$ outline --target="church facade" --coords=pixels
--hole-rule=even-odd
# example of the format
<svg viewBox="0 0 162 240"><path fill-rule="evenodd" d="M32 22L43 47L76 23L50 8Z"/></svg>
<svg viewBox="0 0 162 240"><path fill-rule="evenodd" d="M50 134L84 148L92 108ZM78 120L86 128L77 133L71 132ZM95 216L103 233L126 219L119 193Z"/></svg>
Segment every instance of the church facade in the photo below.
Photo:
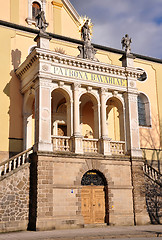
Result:
<svg viewBox="0 0 162 240"><path fill-rule="evenodd" d="M91 21L87 18L80 19L78 14L69 1L65 0L45 1L19 0L13 1L9 0L3 3L4 8L8 7L10 11L6 14L1 10L2 19L0 23L1 33L1 51L3 55L1 67L2 76L0 97L3 104L1 112L0 187L1 191L0 210L0 231L25 230L40 230L82 227L89 224L102 225L133 225L148 224L150 221L145 191L145 178L143 168L146 159L155 165L160 166L161 156L161 126L160 81L162 70L161 60L138 55L131 53L131 40L127 34L123 37L122 42L125 51L117 50L91 44ZM3 48L7 44L8 48Z"/></svg>

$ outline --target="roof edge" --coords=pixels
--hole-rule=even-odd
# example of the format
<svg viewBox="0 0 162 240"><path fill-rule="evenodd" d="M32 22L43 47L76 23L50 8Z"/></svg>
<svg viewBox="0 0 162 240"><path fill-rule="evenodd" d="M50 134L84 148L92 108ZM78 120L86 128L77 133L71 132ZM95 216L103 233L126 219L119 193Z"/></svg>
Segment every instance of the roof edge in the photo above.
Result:
<svg viewBox="0 0 162 240"><path fill-rule="evenodd" d="M79 21L79 18L80 16L74 7L70 2L69 0L62 0L62 1L68 9L72 14L75 19L75 20Z"/></svg>
<svg viewBox="0 0 162 240"><path fill-rule="evenodd" d="M0 20L0 25L6 27L16 29L18 30L27 32L37 34L39 33L39 30L31 28L16 24L2 20ZM65 41L70 42L77 44L83 44L83 41L71 38L64 36L59 35L47 32L51 37L57 39ZM101 50L107 51L119 54L124 54L124 51L117 49L104 46L95 44L92 44L96 49ZM152 57L142 55L134 53L132 53L135 57L141 59L158 63L161 63L162 65L162 59L160 59Z"/></svg>

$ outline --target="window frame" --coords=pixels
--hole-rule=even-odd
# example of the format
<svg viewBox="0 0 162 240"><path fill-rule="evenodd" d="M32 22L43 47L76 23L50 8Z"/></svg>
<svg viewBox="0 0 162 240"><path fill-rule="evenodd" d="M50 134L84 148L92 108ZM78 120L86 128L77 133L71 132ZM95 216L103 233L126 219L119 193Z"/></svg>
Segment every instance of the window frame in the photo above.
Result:
<svg viewBox="0 0 162 240"><path fill-rule="evenodd" d="M137 98L138 114L138 121L139 127L150 127L148 128L152 127L151 118L151 107L149 99L147 95L142 92L139 92L139 94ZM140 96L142 101L140 103L145 105L143 106L145 107L143 107L140 109L144 108L145 113L143 113L139 114L139 113L139 98ZM139 116L142 115L140 116L144 115L145 117L144 116L145 120L144 118L144 124L140 124L140 120Z"/></svg>
<svg viewBox="0 0 162 240"><path fill-rule="evenodd" d="M34 19L32 17L32 7L34 2L37 2L40 6L42 11L47 12L45 11L46 9L46 0L28 0L28 17L26 19L26 23L27 21L28 25L36 25L36 23Z"/></svg>

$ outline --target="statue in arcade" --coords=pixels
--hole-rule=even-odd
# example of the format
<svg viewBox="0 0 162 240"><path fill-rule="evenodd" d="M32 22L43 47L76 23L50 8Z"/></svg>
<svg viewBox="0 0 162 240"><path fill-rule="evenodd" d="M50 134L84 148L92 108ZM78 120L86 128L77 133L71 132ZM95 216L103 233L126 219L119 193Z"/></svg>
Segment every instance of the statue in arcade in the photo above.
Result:
<svg viewBox="0 0 162 240"><path fill-rule="evenodd" d="M132 40L133 39L129 38L128 34L125 34L125 38L124 36L121 41L122 47L122 49L126 48L125 49L126 54L130 54L131 52L131 47L130 46L132 42Z"/></svg>
<svg viewBox="0 0 162 240"><path fill-rule="evenodd" d="M41 33L45 34L46 28L47 28L49 24L46 22L45 15L44 11L40 11L36 17L35 18L36 22L36 26L39 28Z"/></svg>

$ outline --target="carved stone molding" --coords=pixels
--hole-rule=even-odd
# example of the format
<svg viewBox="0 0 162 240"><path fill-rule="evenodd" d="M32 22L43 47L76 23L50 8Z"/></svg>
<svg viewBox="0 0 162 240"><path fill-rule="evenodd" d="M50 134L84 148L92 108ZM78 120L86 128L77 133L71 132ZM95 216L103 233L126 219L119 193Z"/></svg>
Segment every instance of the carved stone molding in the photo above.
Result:
<svg viewBox="0 0 162 240"><path fill-rule="evenodd" d="M20 78L30 69L35 61L39 59L46 60L50 61L50 63L55 62L53 63L58 63L63 64L68 67L69 66L78 67L84 69L88 69L91 71L97 71L103 73L116 75L114 76L119 77L134 78L137 79L144 72L135 68L131 68L127 67L127 68L122 67L103 63L101 63L85 59L82 59L58 53L48 50L36 48L33 51L30 55L30 57L26 59L22 65L15 71L16 75Z"/></svg>

